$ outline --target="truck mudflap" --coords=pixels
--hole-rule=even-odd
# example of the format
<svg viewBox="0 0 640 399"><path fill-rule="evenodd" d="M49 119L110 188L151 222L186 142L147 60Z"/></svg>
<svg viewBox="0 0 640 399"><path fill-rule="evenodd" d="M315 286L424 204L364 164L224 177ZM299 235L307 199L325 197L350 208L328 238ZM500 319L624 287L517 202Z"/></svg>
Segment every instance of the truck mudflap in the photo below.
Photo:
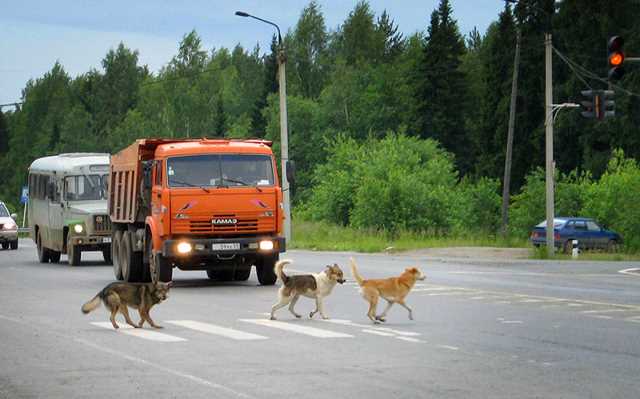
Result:
<svg viewBox="0 0 640 399"><path fill-rule="evenodd" d="M165 240L162 246L162 255L167 258L198 257L221 256L239 254L265 254L285 252L286 248L285 237L247 237L227 238L223 239L219 238L212 239L194 238L185 237ZM272 248L269 249L270 245L265 242L272 242Z"/></svg>

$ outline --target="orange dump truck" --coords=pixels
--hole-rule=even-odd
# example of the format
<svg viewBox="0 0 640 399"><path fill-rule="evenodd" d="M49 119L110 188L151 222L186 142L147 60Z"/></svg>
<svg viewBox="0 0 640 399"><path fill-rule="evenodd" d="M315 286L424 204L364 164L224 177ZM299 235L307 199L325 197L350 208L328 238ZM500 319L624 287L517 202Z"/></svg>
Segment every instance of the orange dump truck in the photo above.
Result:
<svg viewBox="0 0 640 399"><path fill-rule="evenodd" d="M115 278L131 282L152 281L171 281L174 267L184 270L206 270L209 278L226 281L248 279L254 264L261 285L273 285L277 279L273 269L280 252L285 252L283 199L270 142L261 140L186 139L179 140L161 139L141 139L111 157L108 200L110 217L112 222L112 255Z"/></svg>

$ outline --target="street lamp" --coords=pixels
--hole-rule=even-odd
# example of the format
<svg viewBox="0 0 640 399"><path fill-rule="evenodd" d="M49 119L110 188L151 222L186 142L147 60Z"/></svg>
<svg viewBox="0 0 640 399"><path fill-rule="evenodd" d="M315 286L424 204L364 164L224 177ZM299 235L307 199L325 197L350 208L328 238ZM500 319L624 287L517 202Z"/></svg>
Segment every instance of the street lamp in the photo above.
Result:
<svg viewBox="0 0 640 399"><path fill-rule="evenodd" d="M282 186L285 218L284 224L286 243L291 242L291 219L289 182L287 176L288 148L288 135L287 116L286 93L286 72L285 67L286 61L286 57L279 27L273 22L254 16L242 11L236 11L235 15L242 17L249 17L271 25L275 27L278 33L278 43L279 47L278 52L279 88L280 114L281 153Z"/></svg>

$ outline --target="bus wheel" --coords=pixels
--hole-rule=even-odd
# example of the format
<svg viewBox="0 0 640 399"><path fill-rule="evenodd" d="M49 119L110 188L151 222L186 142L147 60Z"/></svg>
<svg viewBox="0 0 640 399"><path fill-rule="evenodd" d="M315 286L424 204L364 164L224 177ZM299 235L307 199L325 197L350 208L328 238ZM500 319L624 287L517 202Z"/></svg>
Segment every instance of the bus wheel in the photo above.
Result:
<svg viewBox="0 0 640 399"><path fill-rule="evenodd" d="M77 266L80 264L81 260L81 251L79 247L80 246L73 245L71 241L70 237L67 243L67 250L68 264L72 266Z"/></svg>
<svg viewBox="0 0 640 399"><path fill-rule="evenodd" d="M37 248L38 258L40 263L48 263L49 261L49 253L48 249L43 246L42 241L41 233L39 232L38 231L36 246L37 244Z"/></svg>
<svg viewBox="0 0 640 399"><path fill-rule="evenodd" d="M50 260L53 263L58 263L60 260L61 256L61 252L57 251L50 250L49 252Z"/></svg>

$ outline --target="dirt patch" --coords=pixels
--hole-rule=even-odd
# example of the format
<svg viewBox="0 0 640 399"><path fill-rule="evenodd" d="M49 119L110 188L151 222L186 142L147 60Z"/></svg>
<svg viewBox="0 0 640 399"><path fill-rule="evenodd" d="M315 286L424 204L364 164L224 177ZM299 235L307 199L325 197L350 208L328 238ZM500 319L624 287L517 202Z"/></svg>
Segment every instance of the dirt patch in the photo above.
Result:
<svg viewBox="0 0 640 399"><path fill-rule="evenodd" d="M402 254L420 256L426 256L444 258L482 259L498 259L502 260L525 259L529 258L531 249L525 248L509 248L487 247L451 247L447 248L429 248L404 252Z"/></svg>

